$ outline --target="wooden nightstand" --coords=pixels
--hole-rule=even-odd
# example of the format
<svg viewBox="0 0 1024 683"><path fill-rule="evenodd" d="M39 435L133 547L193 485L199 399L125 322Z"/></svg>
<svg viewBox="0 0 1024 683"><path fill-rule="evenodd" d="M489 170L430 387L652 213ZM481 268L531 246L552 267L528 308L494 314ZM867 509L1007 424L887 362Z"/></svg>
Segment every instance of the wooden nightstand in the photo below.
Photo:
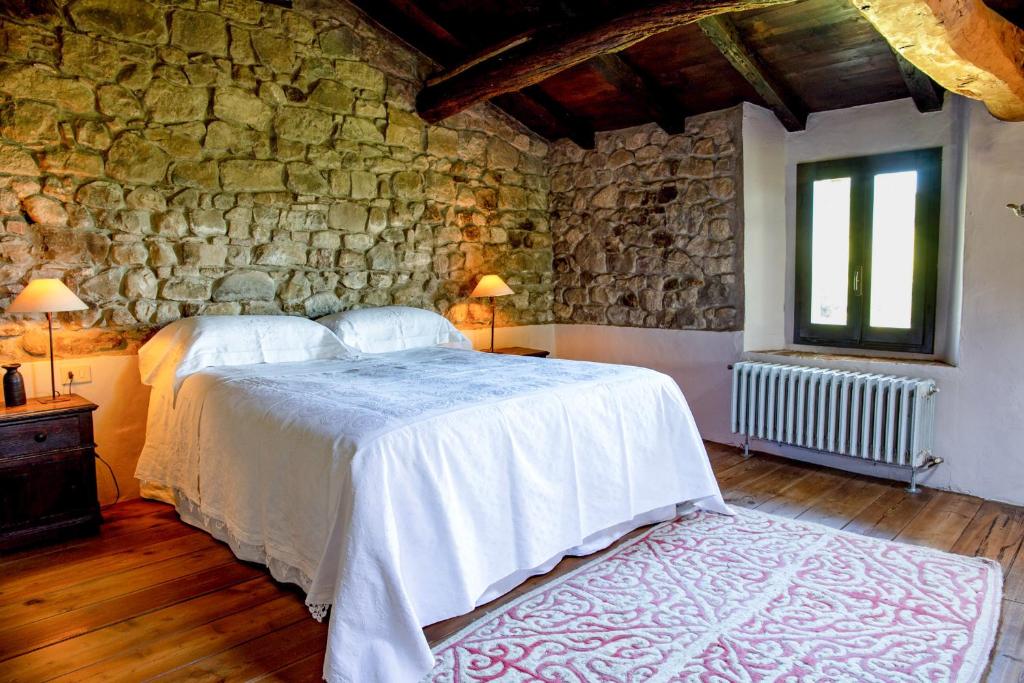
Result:
<svg viewBox="0 0 1024 683"><path fill-rule="evenodd" d="M550 353L549 351L529 348L525 347L507 347L495 349L494 353L500 354L546 358Z"/></svg>
<svg viewBox="0 0 1024 683"><path fill-rule="evenodd" d="M97 531L101 519L97 495L92 415L97 406L78 395L71 395L69 400L57 403L41 403L36 399L29 400L26 405L13 408L0 408L0 551L66 536Z"/></svg>

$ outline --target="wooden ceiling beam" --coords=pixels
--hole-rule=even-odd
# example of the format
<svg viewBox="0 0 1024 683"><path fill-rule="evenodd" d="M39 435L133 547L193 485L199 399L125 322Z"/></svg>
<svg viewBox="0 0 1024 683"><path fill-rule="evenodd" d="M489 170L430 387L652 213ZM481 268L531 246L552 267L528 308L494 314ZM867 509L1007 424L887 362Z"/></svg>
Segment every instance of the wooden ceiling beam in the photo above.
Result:
<svg viewBox="0 0 1024 683"><path fill-rule="evenodd" d="M621 93L629 97L646 110L649 116L666 132L672 134L682 133L685 126L685 111L665 92L655 83L640 73L619 54L603 54L586 63L601 74L604 79Z"/></svg>
<svg viewBox="0 0 1024 683"><path fill-rule="evenodd" d="M355 4L387 30L393 33L411 46L442 66L452 64L464 57L468 50L466 44L427 14L412 0L353 0ZM521 117L531 117L542 122L546 130L542 135L546 138L567 137L585 149L592 149L594 145L594 131L590 124L572 115L541 91L539 95L535 92L521 93L512 93L500 103L494 103L498 108L526 125Z"/></svg>
<svg viewBox="0 0 1024 683"><path fill-rule="evenodd" d="M758 55L746 45L732 21L724 16L713 16L697 22L704 33L738 72L755 90L768 105L786 129L790 131L804 130L806 124L807 108L803 103L781 80L774 76Z"/></svg>
<svg viewBox="0 0 1024 683"><path fill-rule="evenodd" d="M576 116L567 110L538 86L532 86L522 91L504 94L493 99L492 103L513 116L543 120L546 127L559 131L558 137L567 137L580 147L587 150L595 148L595 131L590 123Z"/></svg>
<svg viewBox="0 0 1024 683"><path fill-rule="evenodd" d="M417 103L420 116L430 122L440 121L473 105L504 93L523 89L541 82L551 76L603 54L618 52L653 35L721 13L778 4L790 0L644 0L639 2L620 3L609 9L540 28L520 37L524 39L467 68L456 69L435 79L420 92Z"/></svg>
<svg viewBox="0 0 1024 683"><path fill-rule="evenodd" d="M987 6L980 0L851 0L852 4L865 16L900 55L947 90L982 101L993 115L1003 120L1024 121L1024 31Z"/></svg>
<svg viewBox="0 0 1024 683"><path fill-rule="evenodd" d="M923 113L941 111L944 101L944 90L933 81L929 76L918 69L897 51L893 50L903 80L918 110Z"/></svg>

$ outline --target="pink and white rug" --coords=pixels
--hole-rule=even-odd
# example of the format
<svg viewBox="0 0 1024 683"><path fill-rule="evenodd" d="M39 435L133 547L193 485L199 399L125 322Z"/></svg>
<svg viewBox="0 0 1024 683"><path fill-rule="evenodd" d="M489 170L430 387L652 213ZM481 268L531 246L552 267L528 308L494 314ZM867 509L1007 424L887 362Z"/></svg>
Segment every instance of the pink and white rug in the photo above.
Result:
<svg viewBox="0 0 1024 683"><path fill-rule="evenodd" d="M830 682L977 682L984 673L998 624L1002 577L998 563L840 532L822 526L741 510L733 517L697 512L656 527L600 558L495 610L433 649L438 663L427 679L436 683L462 683L482 681L623 682L745 681Z"/></svg>

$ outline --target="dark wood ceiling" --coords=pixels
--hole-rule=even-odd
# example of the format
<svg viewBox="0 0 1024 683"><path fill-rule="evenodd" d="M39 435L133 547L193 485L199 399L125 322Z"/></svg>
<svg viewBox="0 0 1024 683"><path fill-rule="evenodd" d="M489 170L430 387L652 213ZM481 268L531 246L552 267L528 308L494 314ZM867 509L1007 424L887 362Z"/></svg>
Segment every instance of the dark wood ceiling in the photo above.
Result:
<svg viewBox="0 0 1024 683"><path fill-rule="evenodd" d="M653 36L614 55L605 55L564 70L525 90L496 97L494 103L549 140L568 136L587 147L594 131L611 130L655 121L667 129L678 127L686 116L719 109L747 101L773 109L788 129L801 129L806 114L914 96L922 111L941 107L941 89L897 55L848 0L804 0L725 15L712 25L687 24ZM448 69L524 33L623 6L621 0L354 0L373 20ZM990 7L1019 22L1024 11L1016 0L988 0Z"/></svg>

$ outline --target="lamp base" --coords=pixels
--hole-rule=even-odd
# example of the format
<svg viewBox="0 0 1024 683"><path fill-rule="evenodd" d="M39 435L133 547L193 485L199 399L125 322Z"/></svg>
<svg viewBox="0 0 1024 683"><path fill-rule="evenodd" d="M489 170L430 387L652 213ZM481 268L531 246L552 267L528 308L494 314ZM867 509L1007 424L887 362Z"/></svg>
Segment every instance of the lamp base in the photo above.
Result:
<svg viewBox="0 0 1024 683"><path fill-rule="evenodd" d="M40 403L45 404L65 402L71 400L71 397L66 395L60 395L56 397L50 397L35 399Z"/></svg>

